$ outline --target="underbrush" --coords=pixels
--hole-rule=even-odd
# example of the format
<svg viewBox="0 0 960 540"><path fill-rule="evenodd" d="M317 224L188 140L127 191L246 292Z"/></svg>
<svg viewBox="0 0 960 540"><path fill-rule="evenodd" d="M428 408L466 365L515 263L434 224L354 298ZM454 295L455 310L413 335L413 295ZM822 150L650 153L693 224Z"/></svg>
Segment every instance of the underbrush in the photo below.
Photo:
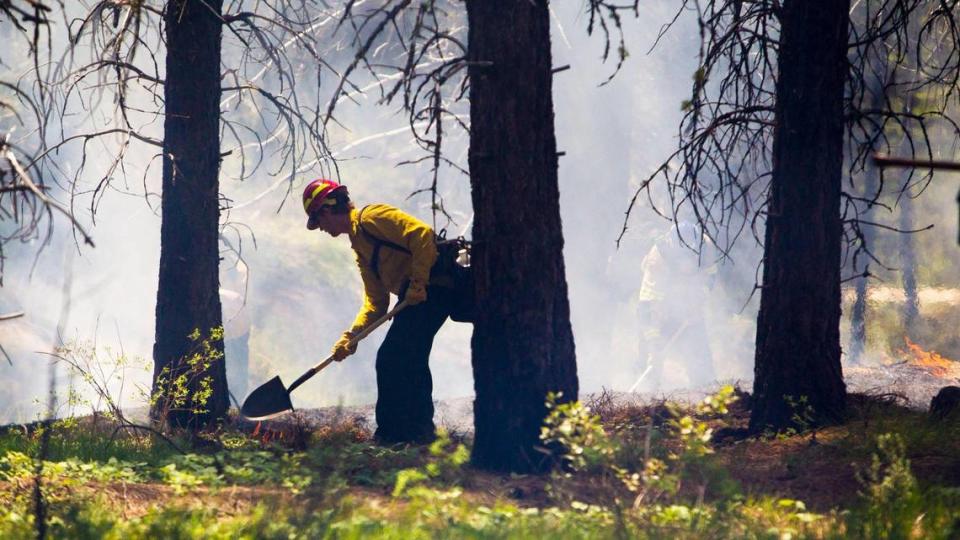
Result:
<svg viewBox="0 0 960 540"><path fill-rule="evenodd" d="M223 429L196 437L165 440L148 433L118 432L88 419L28 431L13 429L0 436L0 538L35 538L34 484L38 467L34 457L43 429L50 429L48 458L42 465L42 488L48 533L55 538L831 538L951 538L960 533L960 490L923 468L933 456L956 455L955 424L935 424L883 397L854 399L849 424L814 432L715 442L715 433L742 420L733 388L725 388L694 406L594 403L600 415L583 404L552 398L542 434L543 449L559 464L550 476L496 476L470 468L468 440L443 433L430 447L373 445L367 428L357 419L341 418L293 438L280 436L281 429ZM803 494L785 493L780 484L763 490L749 484L743 472L752 466L749 455L789 449L777 462L802 480L805 474L830 474L816 468L821 461L854 464L851 497L829 508L810 507Z"/></svg>
<svg viewBox="0 0 960 540"><path fill-rule="evenodd" d="M896 433L903 439L910 454L917 456L932 456L939 455L960 458L960 419L955 417L946 421L933 418L926 414L906 407L906 398L897 394L882 394L880 395L852 395L848 398L851 419L845 426L844 444L851 450L861 455L873 452L873 446L865 443L884 433Z"/></svg>

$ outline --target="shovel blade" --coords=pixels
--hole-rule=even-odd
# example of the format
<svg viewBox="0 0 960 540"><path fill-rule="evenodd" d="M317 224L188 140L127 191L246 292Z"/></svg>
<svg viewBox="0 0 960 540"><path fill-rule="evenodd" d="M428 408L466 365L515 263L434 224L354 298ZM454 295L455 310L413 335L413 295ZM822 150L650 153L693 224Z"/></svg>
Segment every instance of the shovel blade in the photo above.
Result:
<svg viewBox="0 0 960 540"><path fill-rule="evenodd" d="M251 392L244 402L240 410L242 416L251 421L264 420L277 417L293 409L289 393L280 378L276 376Z"/></svg>

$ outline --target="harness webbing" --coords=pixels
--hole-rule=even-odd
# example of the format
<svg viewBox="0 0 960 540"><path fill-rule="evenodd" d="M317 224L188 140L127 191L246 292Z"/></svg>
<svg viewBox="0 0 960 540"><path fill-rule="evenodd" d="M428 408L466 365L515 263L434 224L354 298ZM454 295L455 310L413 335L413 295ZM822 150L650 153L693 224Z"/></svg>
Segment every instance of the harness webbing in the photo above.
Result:
<svg viewBox="0 0 960 540"><path fill-rule="evenodd" d="M371 258L370 266L378 280L381 279L379 272L379 256L381 247L385 246L402 252L408 254L412 254L410 250L393 242L379 238L371 233L363 226L362 218L363 212L369 207L363 207L358 214L358 225L365 238L373 244L373 250Z"/></svg>

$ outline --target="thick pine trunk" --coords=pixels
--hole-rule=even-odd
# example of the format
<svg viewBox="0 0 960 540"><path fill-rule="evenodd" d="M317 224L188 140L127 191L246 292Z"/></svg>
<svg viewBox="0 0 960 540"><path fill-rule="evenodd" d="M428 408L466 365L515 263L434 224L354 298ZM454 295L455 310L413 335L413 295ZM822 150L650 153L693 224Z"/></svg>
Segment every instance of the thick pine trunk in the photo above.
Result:
<svg viewBox="0 0 960 540"><path fill-rule="evenodd" d="M476 242L473 260L478 308L472 343L475 390L475 441L472 457L473 464L491 470L523 472L543 470L549 465L535 448L546 411L544 402L547 392L563 392L565 400L577 399L578 384L562 251L563 241L559 208L556 143L554 134L549 12L547 0L468 0L471 120L470 165L475 222L473 231Z"/></svg>
<svg viewBox="0 0 960 540"><path fill-rule="evenodd" d="M796 425L795 413L807 418L802 422L825 423L841 419L845 409L845 389L840 361L839 327L840 315L840 277L842 229L840 214L844 124L844 84L847 74L848 0L821 1L787 0L782 5L773 155L772 191L766 223L763 286L758 320L753 409L750 424L751 430L780 429Z"/></svg>
<svg viewBox="0 0 960 540"><path fill-rule="evenodd" d="M221 306L218 294L218 232L219 210L218 191L221 22L218 18L222 5L221 0L170 0L165 10L166 63L161 249L156 315L156 340L154 348L154 394L160 394L152 409L155 418L170 410L167 420L173 425L199 427L224 416L228 406L222 339L210 340L214 352L206 357L213 360L208 367L189 368L186 359L202 349L200 341L187 337L196 330L206 339L212 329L222 326ZM190 370L187 388L191 396L208 383L213 392L204 403L172 404L168 398L169 384L159 384L163 380L169 381ZM203 409L201 413L184 409Z"/></svg>

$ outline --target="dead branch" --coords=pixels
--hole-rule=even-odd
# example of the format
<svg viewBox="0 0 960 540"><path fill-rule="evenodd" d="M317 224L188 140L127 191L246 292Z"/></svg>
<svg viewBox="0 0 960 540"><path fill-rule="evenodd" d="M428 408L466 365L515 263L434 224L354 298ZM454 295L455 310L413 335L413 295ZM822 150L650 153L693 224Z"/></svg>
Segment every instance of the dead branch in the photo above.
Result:
<svg viewBox="0 0 960 540"><path fill-rule="evenodd" d="M42 89L37 95L27 91L28 86L18 78L13 80L0 80L0 87L14 96L15 101L3 101L3 108L12 112L16 124L3 126L8 131L0 136L0 221L12 220L13 224L0 235L0 284L2 286L3 246L11 240L26 241L37 236L44 217L48 217L46 237L39 245L38 252L47 245L53 230L53 214L57 213L66 217L75 231L80 233L86 243L93 246L92 238L87 234L71 210L51 197L48 192L49 184L44 183L44 173L34 167L34 157L39 152L23 148L33 142L29 135L15 142L12 137L14 127L21 126L30 132L44 133L48 120L44 112L44 102L47 95ZM23 37L27 48L27 59L39 70L43 48L40 31L49 25L54 2L63 10L64 6L61 1L17 0L0 0L0 13L7 18L0 17L0 24L10 20L18 35ZM4 52L16 54L18 50L11 39ZM28 111L33 116L21 114Z"/></svg>
<svg viewBox="0 0 960 540"><path fill-rule="evenodd" d="M339 77L335 90L327 105L324 122L337 122L335 114L339 102L377 87L380 92L380 103L388 105L399 100L415 143L423 150L423 157L401 161L398 165L430 162L431 181L429 188L414 190L410 197L429 193L433 217L433 227L438 228L438 214L452 224L453 219L446 209L440 186L441 169L448 167L465 175L465 167L444 155L445 138L465 136L470 131L462 119L466 109L467 71L466 44L461 37L465 31L462 6L443 0L430 0L415 4L407 0L391 1L382 6L365 8L363 0L348 0L338 22L337 29L349 28L352 33L349 38L355 52L352 60ZM345 92L346 87L355 88L352 93Z"/></svg>
<svg viewBox="0 0 960 540"><path fill-rule="evenodd" d="M653 210L674 219L692 216L710 239L719 239L721 230L738 232L716 247L726 253L746 228L759 240L763 236L756 228L765 214L771 166L772 126L779 28L778 3L765 1L749 3L736 0L685 0L658 35L658 42L686 12L696 15L700 39L699 64L678 132L678 147L642 182L629 201L618 243L627 231L631 214L645 192L652 207L651 185L666 186L670 208ZM932 163L939 141L960 139L960 126L951 107L960 77L960 30L955 1L909 0L885 0L855 4L850 16L851 34L848 49L849 70L845 117L849 160L847 173L851 182L861 179L870 157L877 152L907 153L906 159L924 158ZM848 229L849 250L866 250L859 226L861 211L874 206L893 208L877 201L884 194L893 194L898 200L909 190L916 197L932 179L929 174L918 179L911 173L886 190L882 173L879 190L858 198L845 197L844 221ZM590 0L591 17L608 16L609 27L600 26L609 52L611 44L611 29L617 29L618 18L609 14L635 9L629 1L619 5L603 0ZM874 222L862 222L866 226L880 226Z"/></svg>

